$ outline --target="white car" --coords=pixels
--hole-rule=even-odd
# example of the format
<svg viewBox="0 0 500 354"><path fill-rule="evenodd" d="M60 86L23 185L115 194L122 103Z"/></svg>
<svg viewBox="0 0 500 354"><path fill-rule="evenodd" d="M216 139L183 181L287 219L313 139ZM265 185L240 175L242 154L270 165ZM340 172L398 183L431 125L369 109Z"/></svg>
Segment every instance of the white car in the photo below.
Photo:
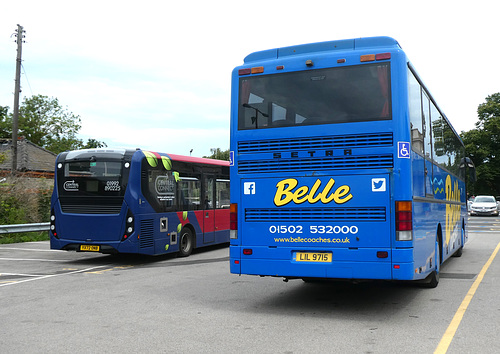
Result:
<svg viewBox="0 0 500 354"><path fill-rule="evenodd" d="M500 212L498 211L496 199L492 196L488 196L480 195L481 196L476 196L470 208L470 215L487 215L498 216Z"/></svg>

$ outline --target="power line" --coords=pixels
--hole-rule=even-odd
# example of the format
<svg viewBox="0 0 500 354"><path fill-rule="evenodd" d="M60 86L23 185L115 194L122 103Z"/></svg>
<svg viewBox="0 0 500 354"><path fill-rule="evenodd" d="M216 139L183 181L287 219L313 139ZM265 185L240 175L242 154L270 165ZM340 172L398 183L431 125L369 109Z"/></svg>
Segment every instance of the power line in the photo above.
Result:
<svg viewBox="0 0 500 354"><path fill-rule="evenodd" d="M28 79L27 73L25 68L23 64L21 62L21 66L29 88L31 93L31 96L34 96L30 83Z"/></svg>

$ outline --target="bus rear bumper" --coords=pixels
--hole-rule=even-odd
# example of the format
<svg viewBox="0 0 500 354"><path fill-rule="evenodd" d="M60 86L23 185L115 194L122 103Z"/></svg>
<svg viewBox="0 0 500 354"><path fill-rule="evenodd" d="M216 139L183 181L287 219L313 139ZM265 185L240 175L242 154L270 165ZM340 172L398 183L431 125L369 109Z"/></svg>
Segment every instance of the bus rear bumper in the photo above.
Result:
<svg viewBox="0 0 500 354"><path fill-rule="evenodd" d="M415 276L413 269L413 264L399 264L399 269L394 269L391 263L361 262L334 262L327 265L317 264L308 264L298 265L282 260L268 260L258 259L248 260L230 259L230 272L234 274L240 274L293 278L321 278L344 279L368 279L391 280L402 280L400 281L414 280L425 277Z"/></svg>
<svg viewBox="0 0 500 354"><path fill-rule="evenodd" d="M123 242L117 241L91 242L85 242L69 239L58 239L51 235L50 236L50 248L58 250L74 251L81 252L80 245L92 245L99 246L99 253L109 254L124 253L137 253L137 246L132 243L128 241Z"/></svg>
<svg viewBox="0 0 500 354"><path fill-rule="evenodd" d="M285 260L245 259L243 260L231 259L231 273L241 274L271 276L290 278L328 278L351 279L392 279L391 263L360 262L334 262L327 264L298 264Z"/></svg>
<svg viewBox="0 0 500 354"><path fill-rule="evenodd" d="M357 250L361 253L354 259L334 259L328 263L298 262L292 259L281 258L275 257L265 258L240 255L238 247L230 247L230 272L234 274L241 274L278 277L291 278L320 278L343 279L364 279L397 280L405 281L425 278L425 274L415 274L414 262L401 262L403 257L397 253L393 259L388 258L384 259L370 258L365 255L374 252L371 250Z"/></svg>

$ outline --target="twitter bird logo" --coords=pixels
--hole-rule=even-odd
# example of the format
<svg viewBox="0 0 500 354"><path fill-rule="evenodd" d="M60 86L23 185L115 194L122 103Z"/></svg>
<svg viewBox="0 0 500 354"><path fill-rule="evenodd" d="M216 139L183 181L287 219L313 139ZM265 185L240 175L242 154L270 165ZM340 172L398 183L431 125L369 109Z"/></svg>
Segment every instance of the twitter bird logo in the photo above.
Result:
<svg viewBox="0 0 500 354"><path fill-rule="evenodd" d="M372 191L375 192L385 192L386 190L386 179L384 178L373 178L372 181Z"/></svg>

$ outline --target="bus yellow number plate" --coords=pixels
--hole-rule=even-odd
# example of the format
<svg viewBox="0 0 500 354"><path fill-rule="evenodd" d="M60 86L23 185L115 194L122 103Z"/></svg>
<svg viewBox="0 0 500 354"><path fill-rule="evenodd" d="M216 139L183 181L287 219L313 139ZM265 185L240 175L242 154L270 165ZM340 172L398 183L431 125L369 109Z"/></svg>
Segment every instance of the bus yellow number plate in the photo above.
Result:
<svg viewBox="0 0 500 354"><path fill-rule="evenodd" d="M332 253L312 252L296 252L296 254L295 261L300 262L316 262L325 263L332 262Z"/></svg>
<svg viewBox="0 0 500 354"><path fill-rule="evenodd" d="M100 246L96 245L80 245L80 251L84 251L99 252L100 250Z"/></svg>

